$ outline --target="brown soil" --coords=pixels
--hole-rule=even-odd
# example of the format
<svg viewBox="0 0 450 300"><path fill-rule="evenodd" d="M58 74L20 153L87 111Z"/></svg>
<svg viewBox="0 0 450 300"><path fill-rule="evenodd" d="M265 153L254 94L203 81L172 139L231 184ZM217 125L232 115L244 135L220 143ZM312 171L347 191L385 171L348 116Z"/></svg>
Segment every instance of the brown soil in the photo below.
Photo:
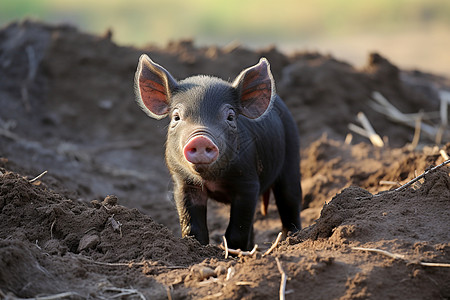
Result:
<svg viewBox="0 0 450 300"><path fill-rule="evenodd" d="M449 299L450 295L450 268L423 266L420 262L450 263L450 169L445 166L430 173L416 183L399 191L387 191L391 186L381 185L379 181L392 181L404 184L429 168L444 161L438 150L450 151L448 128L444 128L441 146L435 146L435 137L422 134L418 148L410 146L415 130L391 121L372 108L370 98L373 91L378 91L403 113L431 112L439 110L438 90L450 87L448 79L416 71L402 71L378 54L371 54L366 67L357 69L332 57L314 53L299 53L287 56L273 48L251 51L237 46L196 48L191 41L173 42L163 49L152 46L142 49L117 46L108 38L85 34L66 26L52 26L28 21L9 25L0 31L0 297L12 299L54 295L53 299L178 299L273 299L278 297L281 276L275 258L279 260L287 276L286 299ZM227 224L228 206L209 202L208 219L212 245L203 248L194 239L181 239L175 206L168 198L170 182L163 158L166 121L156 121L147 117L134 102L133 77L140 53L146 53L180 79L194 74L209 74L227 79L235 77L243 68L256 63L261 56L267 57L271 63L279 94L286 102L298 123L302 140L303 230L285 240L269 255L262 257L282 227L272 200L265 218L258 212L255 218L256 240L262 250L253 257L225 258L218 246ZM366 139L355 134L351 143L344 143L349 123L357 124L356 115L362 110L388 145L376 149ZM396 259L377 253L353 249L353 247L376 248L404 256ZM49 172L36 181L29 181L45 170ZM437 117L429 121L432 127L440 123ZM234 274L227 280L227 271Z"/></svg>

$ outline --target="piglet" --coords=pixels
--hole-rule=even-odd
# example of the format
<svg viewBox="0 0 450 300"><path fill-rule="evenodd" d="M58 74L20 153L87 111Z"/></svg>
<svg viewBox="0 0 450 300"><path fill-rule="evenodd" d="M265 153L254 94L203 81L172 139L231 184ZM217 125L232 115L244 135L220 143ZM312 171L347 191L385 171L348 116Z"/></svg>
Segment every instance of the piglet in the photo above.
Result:
<svg viewBox="0 0 450 300"><path fill-rule="evenodd" d="M193 236L202 244L209 244L209 237L206 219L208 198L232 205L231 206L229 223L225 234L230 248L245 250L251 249L254 243L253 222L258 201L262 197L262 211L266 212L270 193L272 189L282 224L284 233L297 231L301 228L299 215L302 196L300 181L299 135L296 124L287 107L275 92L275 85L268 61L263 58L255 65L244 70L231 82L209 76L194 76L178 81L164 68L151 60L147 55L142 55L139 60L135 81L137 103L150 117L159 119L170 117L167 134L165 159L173 181L174 197L180 221L182 236Z"/></svg>

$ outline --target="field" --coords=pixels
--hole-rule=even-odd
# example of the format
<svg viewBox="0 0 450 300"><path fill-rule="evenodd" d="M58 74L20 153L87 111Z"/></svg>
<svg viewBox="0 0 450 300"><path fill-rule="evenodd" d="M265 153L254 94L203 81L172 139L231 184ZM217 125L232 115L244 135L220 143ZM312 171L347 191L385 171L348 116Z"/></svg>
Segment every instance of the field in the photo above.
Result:
<svg viewBox="0 0 450 300"><path fill-rule="evenodd" d="M366 63L366 58L369 51L381 51L384 56L392 60L403 69L417 69L443 75L450 76L448 50L450 46L450 2L446 0L369 0L365 1L349 0L326 0L308 1L282 0L278 2L266 0L231 1L179 0L131 0L127 1L115 0L101 0L94 2L86 0L37 0L5 0L0 2L0 26L4 26L12 21L28 18L43 20L52 24L71 24L85 31L100 35L109 30L112 34L112 40L121 45L130 45L142 47L150 43L163 47L170 41L189 38L195 38L196 43L200 45L216 44L222 46L238 41L247 47L255 49L265 45L273 44L286 53L302 49L330 53L359 67Z"/></svg>
<svg viewBox="0 0 450 300"><path fill-rule="evenodd" d="M287 55L272 47L252 51L238 45L198 47L189 40L174 41L166 46L150 45L139 49L117 45L109 37L83 33L72 27L26 21L9 25L0 31L0 243L0 298L19 299L43 296L56 299L277 299L284 272L286 280L285 299L450 299L450 179L448 166L430 169L446 161L450 148L448 127L440 118L442 91L450 89L450 81L446 78L418 71L403 71L380 54L370 53L365 66L358 68L330 56L314 52L299 52ZM252 256L226 257L220 246L228 220L229 207L212 201L208 203L208 224L212 245L202 246L192 239L181 239L175 206L169 199L170 183L163 152L167 122L149 119L134 102L133 80L138 58L145 52L179 79L195 74L208 74L227 79L234 78L242 69L254 64L263 56L270 61L278 92L293 114L301 134L301 164L303 193L302 230L280 242L270 254L264 255L276 238L281 226L273 199L266 217L258 212L255 217L256 241L260 249ZM348 129L351 122L361 127L357 116L364 113L385 145L377 148L368 139ZM407 118L410 125L393 120L393 106ZM427 170L427 174L412 184L404 185ZM379 94L393 105L381 105ZM416 128L422 123L420 135ZM422 122L415 121L420 113Z"/></svg>

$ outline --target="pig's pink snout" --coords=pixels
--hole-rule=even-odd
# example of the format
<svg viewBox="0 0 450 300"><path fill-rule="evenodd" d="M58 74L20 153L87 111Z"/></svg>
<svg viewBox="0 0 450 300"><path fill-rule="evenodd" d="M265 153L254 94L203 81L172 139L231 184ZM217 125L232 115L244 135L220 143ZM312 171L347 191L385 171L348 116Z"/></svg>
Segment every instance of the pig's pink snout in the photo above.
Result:
<svg viewBox="0 0 450 300"><path fill-rule="evenodd" d="M185 157L187 161L193 164L210 164L214 162L217 158L219 154L219 150L217 146L213 143L211 139L203 135L199 135L194 137L190 139L184 147L183 152Z"/></svg>

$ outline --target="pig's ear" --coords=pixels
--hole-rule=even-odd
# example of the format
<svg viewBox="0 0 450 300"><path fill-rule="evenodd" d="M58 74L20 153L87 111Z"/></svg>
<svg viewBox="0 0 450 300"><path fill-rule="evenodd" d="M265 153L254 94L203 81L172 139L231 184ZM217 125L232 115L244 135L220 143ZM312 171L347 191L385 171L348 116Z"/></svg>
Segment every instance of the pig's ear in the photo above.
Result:
<svg viewBox="0 0 450 300"><path fill-rule="evenodd" d="M242 109L241 113L245 116L251 119L255 119L261 117L271 107L275 93L275 87L273 77L270 70L269 62L265 58L261 58L258 64L242 71L238 77L234 80L233 85L237 89Z"/></svg>
<svg viewBox="0 0 450 300"><path fill-rule="evenodd" d="M161 66L152 61L147 55L143 54L140 58L137 70L135 76L135 86L136 100L140 107L150 116L157 119L165 118L169 111L169 103L171 92L177 86L177 82L170 74L170 73Z"/></svg>

